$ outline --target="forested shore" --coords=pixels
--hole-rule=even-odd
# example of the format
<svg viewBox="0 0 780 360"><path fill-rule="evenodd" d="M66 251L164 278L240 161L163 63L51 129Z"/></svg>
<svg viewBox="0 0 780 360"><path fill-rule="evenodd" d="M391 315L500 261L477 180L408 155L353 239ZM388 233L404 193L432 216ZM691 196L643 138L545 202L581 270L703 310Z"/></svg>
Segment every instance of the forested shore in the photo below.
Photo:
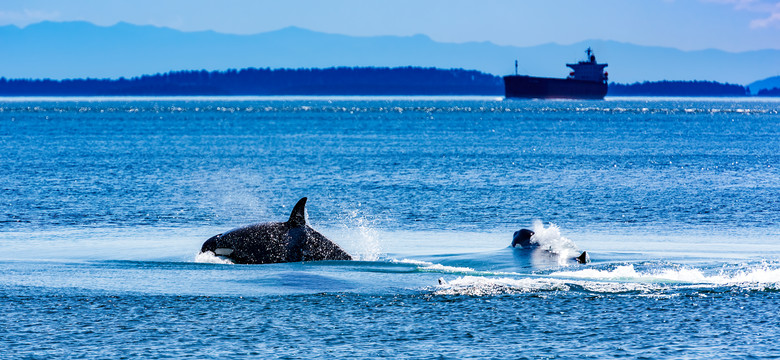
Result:
<svg viewBox="0 0 780 360"><path fill-rule="evenodd" d="M0 96L165 96L188 95L426 95L503 95L504 87L502 77L474 70L409 67L386 68L382 67L335 67L331 68L278 69L262 68L231 69L224 71L175 71L129 78L107 79L12 79L0 78ZM750 96L750 91L746 86L709 81L671 81L665 80L630 84L610 83L607 96ZM758 96L780 96L780 88L758 91Z"/></svg>

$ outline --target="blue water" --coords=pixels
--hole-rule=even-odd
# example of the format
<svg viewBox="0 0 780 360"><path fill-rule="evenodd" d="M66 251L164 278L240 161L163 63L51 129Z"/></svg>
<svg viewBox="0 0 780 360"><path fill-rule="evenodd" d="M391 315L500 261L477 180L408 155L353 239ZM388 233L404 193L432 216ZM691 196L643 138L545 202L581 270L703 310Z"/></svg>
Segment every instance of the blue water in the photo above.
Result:
<svg viewBox="0 0 780 360"><path fill-rule="evenodd" d="M54 99L0 98L0 338L0 359L102 358L672 358L780 358L780 113L780 101L748 99L659 99L613 98L602 101L510 101L494 98L115 98ZM286 220L297 199L308 196L308 222L358 260L262 265L236 265L197 250L206 238L232 228L257 222ZM514 230L533 228L543 249L534 251L508 248ZM568 258L587 249L593 262L581 266Z"/></svg>

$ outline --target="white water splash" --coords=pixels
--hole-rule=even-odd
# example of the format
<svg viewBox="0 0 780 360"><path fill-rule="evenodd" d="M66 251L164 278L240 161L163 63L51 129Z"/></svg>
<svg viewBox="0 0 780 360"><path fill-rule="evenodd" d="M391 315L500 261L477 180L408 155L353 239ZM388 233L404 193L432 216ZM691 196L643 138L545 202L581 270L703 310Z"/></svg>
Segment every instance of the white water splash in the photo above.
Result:
<svg viewBox="0 0 780 360"><path fill-rule="evenodd" d="M645 271L637 271L634 265L619 266L609 270L586 269L575 271L561 271L542 276L533 275L520 278L514 277L497 277L473 275L462 276L453 280L440 279L438 286L432 287L432 294L437 295L452 295L485 296L539 292L581 290L597 293L615 293L638 292L646 296L669 296L668 290L713 288L725 286L746 289L780 289L780 264L762 264L740 270L721 270L718 274L708 275L700 269L689 267L657 269Z"/></svg>
<svg viewBox="0 0 780 360"><path fill-rule="evenodd" d="M212 251L207 251L205 252L201 252L196 255L194 261L197 263L225 264L234 264L234 262L227 258L215 255Z"/></svg>
<svg viewBox="0 0 780 360"><path fill-rule="evenodd" d="M766 265L761 268L755 268L749 271L739 271L731 275L720 275L713 277L714 280L729 284L734 283L748 283L769 284L773 284L777 287L780 287L780 268L775 268L773 269Z"/></svg>
<svg viewBox="0 0 780 360"><path fill-rule="evenodd" d="M531 242L538 244L541 249L545 250L558 255L561 265L565 264L569 259L580 255L580 251L576 246L573 241L561 235L559 227L551 222L546 229L544 225L540 220L535 220L532 227L534 234L531 238Z"/></svg>
<svg viewBox="0 0 780 360"><path fill-rule="evenodd" d="M664 286L656 284L621 283L583 281L566 281L561 279L543 278L535 278L531 277L518 279L514 278L493 278L473 276L465 276L449 281L440 281L440 285L434 288L433 295L491 296L496 295L564 291L571 291L573 286L587 291L599 293L614 293L637 292L647 293L662 290Z"/></svg>
<svg viewBox="0 0 780 360"><path fill-rule="evenodd" d="M763 264L752 268L730 272L722 271L716 275L707 275L699 269L688 267L669 269L658 269L641 272L636 270L633 265L619 266L611 270L582 269L584 270L554 272L549 276L560 277L618 281L669 283L726 285L735 285L762 284L780 286L780 267Z"/></svg>
<svg viewBox="0 0 780 360"><path fill-rule="evenodd" d="M343 239L347 240L346 246L349 248L349 252L355 260L366 261L378 261L382 253L382 249L380 241L380 235L372 221L362 214L357 210L353 210L341 218L342 235L339 240Z"/></svg>

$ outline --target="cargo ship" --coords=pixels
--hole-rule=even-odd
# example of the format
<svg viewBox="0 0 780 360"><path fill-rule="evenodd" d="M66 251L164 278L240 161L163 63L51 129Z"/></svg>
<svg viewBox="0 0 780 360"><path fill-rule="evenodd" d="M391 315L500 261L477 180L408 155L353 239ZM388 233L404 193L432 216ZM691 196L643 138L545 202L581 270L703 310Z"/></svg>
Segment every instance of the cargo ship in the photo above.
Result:
<svg viewBox="0 0 780 360"><path fill-rule="evenodd" d="M505 98L540 98L544 99L553 98L576 99L603 99L607 92L608 87L607 83L608 73L603 70L608 64L598 64L593 51L589 47L586 51L587 59L574 64L565 64L572 69L567 78L551 78L517 75L517 60L515 64L515 75L504 76L505 92Z"/></svg>

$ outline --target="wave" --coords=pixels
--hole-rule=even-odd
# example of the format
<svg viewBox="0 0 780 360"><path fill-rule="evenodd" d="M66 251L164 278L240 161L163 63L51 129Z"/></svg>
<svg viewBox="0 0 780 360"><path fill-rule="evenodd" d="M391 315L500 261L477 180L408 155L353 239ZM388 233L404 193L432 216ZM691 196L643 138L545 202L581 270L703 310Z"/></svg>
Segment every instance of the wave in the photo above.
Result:
<svg viewBox="0 0 780 360"><path fill-rule="evenodd" d="M637 271L633 264L618 266L610 270L586 269L574 271L560 271L551 273L549 276L571 278L583 278L601 280L665 283L672 283L722 285L763 284L780 285L780 266L765 263L747 269L733 270L721 270L718 274L708 275L700 269L688 267L654 269L646 271Z"/></svg>
<svg viewBox="0 0 780 360"><path fill-rule="evenodd" d="M448 266L425 261L406 259L392 259L391 263L416 265L418 271L427 272L455 273L477 273L477 270L467 267L462 267Z"/></svg>
<svg viewBox="0 0 780 360"><path fill-rule="evenodd" d="M521 278L503 277L488 277L471 275L459 277L450 281L439 279L439 285L428 289L435 295L456 295L479 296L563 291L579 291L591 293L638 293L651 296L666 295L682 290L697 290L729 287L748 290L780 290L780 264L763 264L741 269L723 269L718 274L707 275L705 271L693 267L664 268L638 272L633 265L622 265L609 270L587 269L572 271L559 271L544 275L527 275Z"/></svg>
<svg viewBox="0 0 780 360"><path fill-rule="evenodd" d="M448 282L440 280L440 285L433 290L434 295L458 295L481 296L548 291L565 291L569 290L569 286L562 281L557 280L534 278L517 279L509 278L491 278L472 276L463 276Z"/></svg>
<svg viewBox="0 0 780 360"><path fill-rule="evenodd" d="M575 281L540 277L516 278L492 278L472 276L463 276L448 282L441 280L439 285L432 289L433 295L452 295L485 296L512 294L548 292L584 291L594 293L621 293L632 292L649 293L663 289L663 287L655 284L597 282L589 281Z"/></svg>

